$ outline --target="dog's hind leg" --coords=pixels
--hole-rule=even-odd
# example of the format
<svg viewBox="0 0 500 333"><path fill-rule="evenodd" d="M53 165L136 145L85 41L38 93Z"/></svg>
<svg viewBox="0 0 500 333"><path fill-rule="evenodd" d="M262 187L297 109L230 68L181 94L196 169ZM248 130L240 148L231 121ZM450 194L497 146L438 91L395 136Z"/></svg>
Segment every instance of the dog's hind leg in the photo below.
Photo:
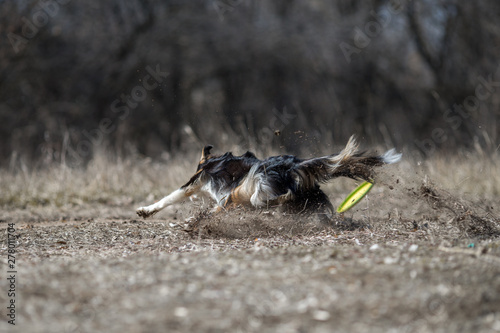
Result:
<svg viewBox="0 0 500 333"><path fill-rule="evenodd" d="M136 211L137 215L141 217L146 218L151 216L168 206L177 203L181 202L189 198L190 194L185 188L180 188L157 202L151 205L143 207L139 207Z"/></svg>

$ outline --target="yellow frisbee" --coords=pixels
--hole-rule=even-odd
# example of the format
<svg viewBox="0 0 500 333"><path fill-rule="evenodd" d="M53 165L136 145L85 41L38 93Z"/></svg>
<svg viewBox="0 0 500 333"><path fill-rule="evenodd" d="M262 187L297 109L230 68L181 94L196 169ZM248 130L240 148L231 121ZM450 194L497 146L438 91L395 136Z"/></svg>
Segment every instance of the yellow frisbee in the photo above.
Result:
<svg viewBox="0 0 500 333"><path fill-rule="evenodd" d="M337 209L337 213L342 213L350 209L354 206L370 191L374 184L369 182L365 181L354 190L349 195L342 203Z"/></svg>

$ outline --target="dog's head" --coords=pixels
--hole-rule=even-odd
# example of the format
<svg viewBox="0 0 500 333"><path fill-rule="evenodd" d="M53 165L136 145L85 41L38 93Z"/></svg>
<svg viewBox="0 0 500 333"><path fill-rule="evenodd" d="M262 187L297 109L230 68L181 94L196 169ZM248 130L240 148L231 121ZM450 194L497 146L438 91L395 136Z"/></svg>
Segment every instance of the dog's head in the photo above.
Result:
<svg viewBox="0 0 500 333"><path fill-rule="evenodd" d="M196 172L185 186L202 182L210 180L222 187L222 188L229 187L238 183L248 172L253 164L258 160L254 154L250 152L247 152L240 156L235 156L229 152L222 155L213 155L209 152L214 146L208 145L203 148Z"/></svg>
<svg viewBox="0 0 500 333"><path fill-rule="evenodd" d="M197 171L198 171L203 168L203 167L212 156L210 152L210 150L214 147L211 145L206 145L202 150L201 156L200 160L198 164Z"/></svg>

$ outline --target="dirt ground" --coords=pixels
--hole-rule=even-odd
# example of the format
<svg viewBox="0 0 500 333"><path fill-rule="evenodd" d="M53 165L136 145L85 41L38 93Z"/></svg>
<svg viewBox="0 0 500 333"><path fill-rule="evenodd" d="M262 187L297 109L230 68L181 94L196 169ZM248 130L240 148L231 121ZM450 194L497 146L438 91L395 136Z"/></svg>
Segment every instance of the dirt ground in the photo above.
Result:
<svg viewBox="0 0 500 333"><path fill-rule="evenodd" d="M2 267L0 302L4 313L9 301L7 294L7 226L14 223L16 238L16 326L9 325L5 314L0 324L1 332L387 332L500 332L500 223L496 198L484 199L458 198L426 181L408 182L393 178L380 184L355 208L326 226L300 216L286 216L271 210L252 212L238 211L211 216L206 213L206 208L185 208L178 206L168 209L147 220L136 218L134 208L144 203L96 203L65 206L57 209L51 206L5 209L2 213L0 228ZM333 202L336 206L343 198L338 196Z"/></svg>

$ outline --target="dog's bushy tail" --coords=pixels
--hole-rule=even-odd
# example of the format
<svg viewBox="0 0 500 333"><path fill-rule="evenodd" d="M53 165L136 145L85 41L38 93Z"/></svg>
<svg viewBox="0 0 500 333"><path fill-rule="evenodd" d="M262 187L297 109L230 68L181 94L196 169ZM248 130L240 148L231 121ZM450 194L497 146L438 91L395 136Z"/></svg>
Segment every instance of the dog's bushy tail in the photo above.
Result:
<svg viewBox="0 0 500 333"><path fill-rule="evenodd" d="M338 154L306 160L300 163L295 170L298 179L305 187L312 186L319 182L325 182L333 178L340 177L347 177L355 179L360 179L373 182L375 174L373 168L379 166L398 162L401 158L402 154L397 153L392 149L381 155L371 155L364 152L358 152L358 146L354 136L351 136L345 148Z"/></svg>

